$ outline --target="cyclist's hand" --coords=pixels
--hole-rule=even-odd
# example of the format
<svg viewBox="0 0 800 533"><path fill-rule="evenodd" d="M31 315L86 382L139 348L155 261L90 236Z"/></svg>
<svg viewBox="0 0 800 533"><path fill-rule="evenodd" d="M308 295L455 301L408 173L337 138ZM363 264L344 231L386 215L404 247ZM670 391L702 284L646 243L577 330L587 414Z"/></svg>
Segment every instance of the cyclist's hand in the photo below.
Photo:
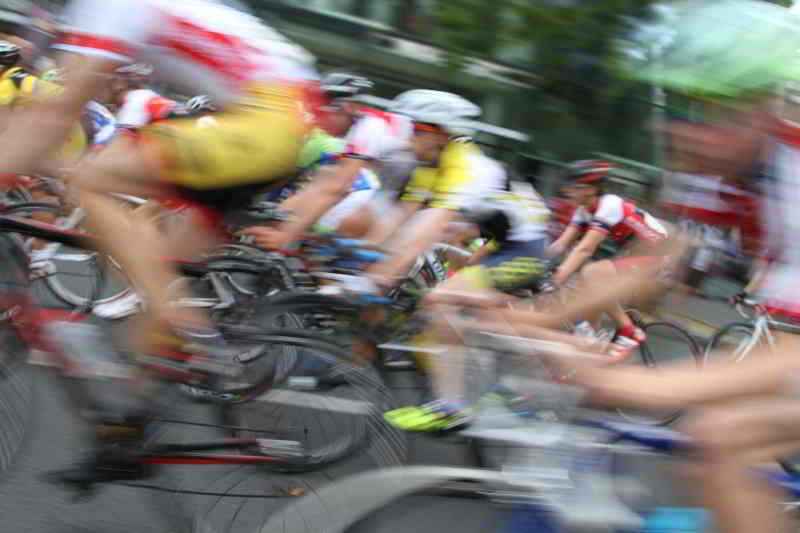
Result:
<svg viewBox="0 0 800 533"><path fill-rule="evenodd" d="M255 245L261 248L271 250L279 250L286 249L292 240L290 235L286 233L276 229L263 226L252 226L237 232L237 235L244 236L253 236Z"/></svg>

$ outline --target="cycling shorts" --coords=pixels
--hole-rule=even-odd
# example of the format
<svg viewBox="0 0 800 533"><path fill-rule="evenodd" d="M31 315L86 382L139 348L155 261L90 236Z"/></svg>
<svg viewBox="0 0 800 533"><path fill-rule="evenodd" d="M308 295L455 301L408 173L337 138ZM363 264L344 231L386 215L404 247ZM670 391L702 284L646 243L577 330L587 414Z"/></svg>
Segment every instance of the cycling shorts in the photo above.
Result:
<svg viewBox="0 0 800 533"><path fill-rule="evenodd" d="M250 85L242 99L228 109L215 115L216 127L198 128L195 118L170 120L150 125L140 130L140 144L147 158L155 163L163 181L188 189L208 191L271 181L282 178L296 171L297 156L305 140L309 126L302 112L302 91L281 85Z"/></svg>
<svg viewBox="0 0 800 533"><path fill-rule="evenodd" d="M364 207L371 205L373 199L378 191L374 189L364 189L351 192L322 216L317 223L317 230L323 233L335 232L343 220Z"/></svg>
<svg viewBox="0 0 800 533"><path fill-rule="evenodd" d="M498 290L507 291L528 287L538 280L547 272L548 264L545 253L548 239L539 239L532 241L512 241L501 244L499 248L481 261L479 265L464 269L464 273L473 278L477 288L493 288Z"/></svg>

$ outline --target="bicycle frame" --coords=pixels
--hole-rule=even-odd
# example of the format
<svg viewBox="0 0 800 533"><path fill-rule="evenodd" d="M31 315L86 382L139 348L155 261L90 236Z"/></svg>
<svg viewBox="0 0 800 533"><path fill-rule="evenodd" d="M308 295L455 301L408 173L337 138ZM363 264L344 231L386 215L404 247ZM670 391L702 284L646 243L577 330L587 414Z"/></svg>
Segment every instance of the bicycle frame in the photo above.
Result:
<svg viewBox="0 0 800 533"><path fill-rule="evenodd" d="M243 465L264 464L286 461L294 457L301 457L301 452L292 448L290 441L254 438L236 438L177 444L164 443L144 448L139 459L142 463L159 464L239 464ZM78 413L93 423L92 414L97 419L104 409L93 399L86 386L80 362L75 360L53 343L43 324L33 319L35 306L28 296L11 293L6 289L0 296L4 298L4 305L12 305L20 310L13 312L11 323L19 332L29 345L34 344L44 352L49 362L59 370L63 377L61 381ZM85 249L95 243L94 238L87 234L36 221L22 220L0 215L0 232L14 232ZM194 382L199 376L190 370L163 363L149 362L140 365L141 369L163 381ZM256 455L252 453L226 454L205 453L211 450L245 449L246 448L279 453L272 455ZM190 425L201 425L231 430L245 430L249 432L268 434L272 432L230 426L181 422ZM184 362L188 356L175 355L175 361Z"/></svg>
<svg viewBox="0 0 800 533"><path fill-rule="evenodd" d="M768 311L760 307L757 307L757 313L748 321L754 329L753 335L748 338L746 342L737 347L734 353L734 359L737 363L742 360L758 345L766 345L769 349L771 353L774 353L776 342L772 329L787 331L795 333L800 332L800 326L790 324L777 320L770 315ZM737 308L738 312L744 316L746 316L742 311Z"/></svg>

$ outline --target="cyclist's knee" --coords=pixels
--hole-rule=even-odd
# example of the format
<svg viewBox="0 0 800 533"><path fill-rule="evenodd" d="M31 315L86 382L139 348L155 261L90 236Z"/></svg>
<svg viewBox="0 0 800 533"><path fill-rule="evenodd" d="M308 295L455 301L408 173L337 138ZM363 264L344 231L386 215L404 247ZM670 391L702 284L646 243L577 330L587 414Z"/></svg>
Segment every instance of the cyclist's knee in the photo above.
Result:
<svg viewBox="0 0 800 533"><path fill-rule="evenodd" d="M613 264L610 260L602 260L589 263L584 266L581 271L583 277L588 280L603 278L612 277L616 274L616 270Z"/></svg>

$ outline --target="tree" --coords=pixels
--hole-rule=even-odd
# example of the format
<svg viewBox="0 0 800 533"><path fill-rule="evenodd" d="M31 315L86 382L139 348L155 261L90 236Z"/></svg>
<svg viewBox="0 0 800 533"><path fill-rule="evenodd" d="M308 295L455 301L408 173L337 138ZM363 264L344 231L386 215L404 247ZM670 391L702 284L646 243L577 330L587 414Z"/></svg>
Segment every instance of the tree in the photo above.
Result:
<svg viewBox="0 0 800 533"><path fill-rule="evenodd" d="M618 69L621 43L631 44L633 36L647 28L657 12L667 10L670 2L650 0L496 0L492 2L477 0L439 0L435 15L439 31L436 36L450 53L449 68L459 68L467 55L494 59L498 51L509 45L527 45L530 52L523 66L534 73L537 81L534 88L526 92L527 112L516 114L514 127L533 130L537 148L553 157L568 158L585 155L586 151L607 151L646 161L653 160L653 152L643 140L652 112L652 88L635 82ZM772 3L788 5L792 0L776 0ZM638 53L649 53L653 50L639 48Z"/></svg>

